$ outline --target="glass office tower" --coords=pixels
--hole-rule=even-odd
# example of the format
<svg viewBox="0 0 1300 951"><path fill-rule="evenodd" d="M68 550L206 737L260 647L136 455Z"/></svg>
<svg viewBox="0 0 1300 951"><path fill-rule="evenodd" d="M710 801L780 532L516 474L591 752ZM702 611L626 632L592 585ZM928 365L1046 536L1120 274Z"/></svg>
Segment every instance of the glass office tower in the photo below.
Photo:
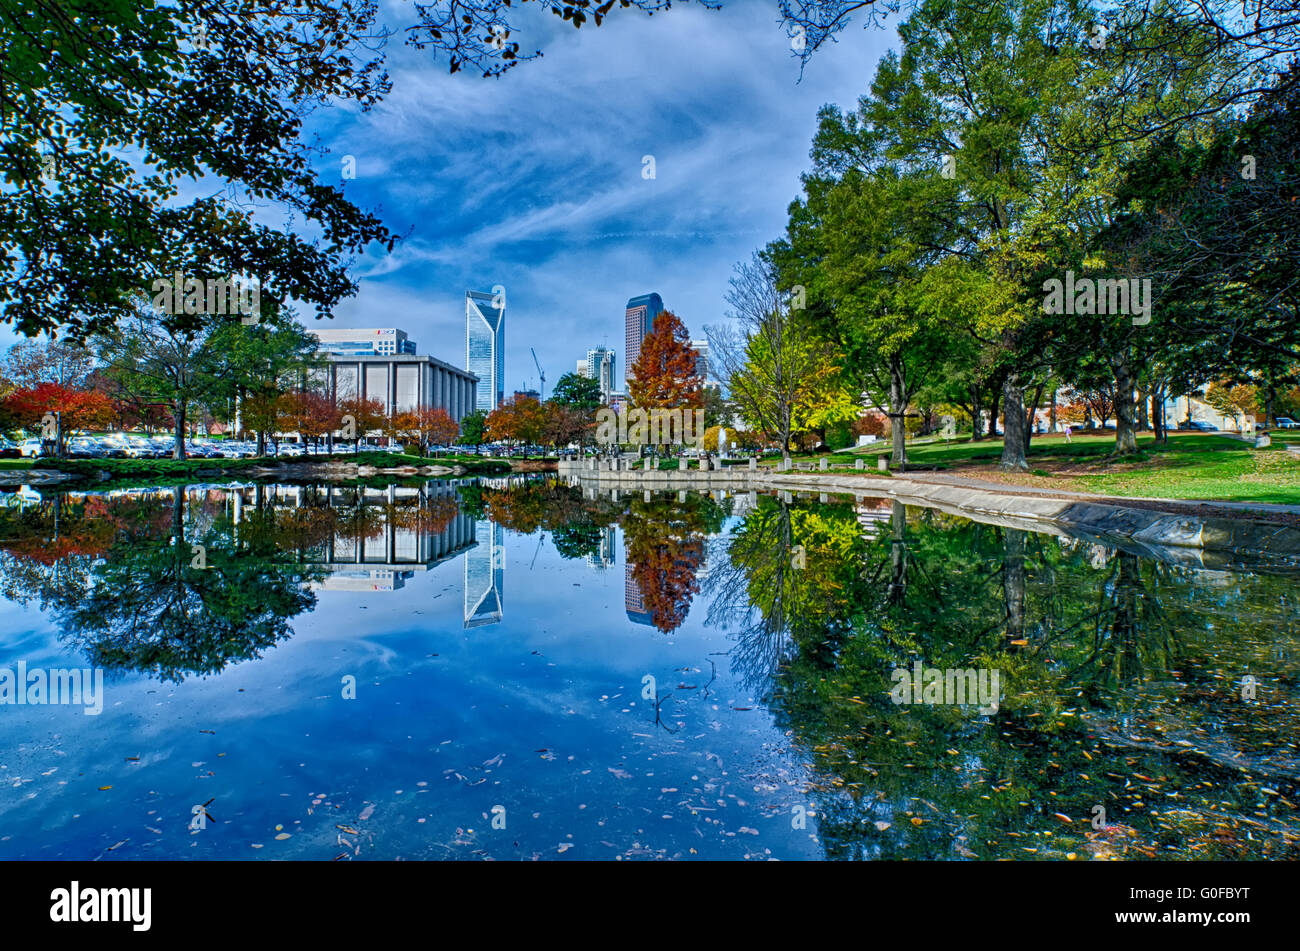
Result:
<svg viewBox="0 0 1300 951"><path fill-rule="evenodd" d="M634 378L633 368L640 354L642 340L652 332L654 321L664 309L663 301L657 292L629 299L625 312L625 377L627 381Z"/></svg>
<svg viewBox="0 0 1300 951"><path fill-rule="evenodd" d="M499 623L503 617L503 588L505 560L503 526L488 520L478 520L475 527L476 547L470 549L465 556L464 599L464 629Z"/></svg>
<svg viewBox="0 0 1300 951"><path fill-rule="evenodd" d="M466 291L466 369L480 380L476 391L476 408L488 412L495 410L504 400L504 355L505 309L504 295L500 300L490 293Z"/></svg>

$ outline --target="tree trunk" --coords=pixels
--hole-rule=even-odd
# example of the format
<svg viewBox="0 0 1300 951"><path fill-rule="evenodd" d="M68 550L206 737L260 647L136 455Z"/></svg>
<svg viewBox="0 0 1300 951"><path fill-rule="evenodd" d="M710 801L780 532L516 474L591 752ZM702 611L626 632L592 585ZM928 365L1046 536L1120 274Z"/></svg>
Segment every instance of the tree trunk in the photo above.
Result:
<svg viewBox="0 0 1300 951"><path fill-rule="evenodd" d="M888 603L896 606L902 604L906 594L907 570L906 518L906 509L903 502L894 500L891 507L891 526L892 530L891 553L891 574L887 592Z"/></svg>
<svg viewBox="0 0 1300 951"><path fill-rule="evenodd" d="M990 415L987 427L987 434L989 438L996 438L997 432L997 421L999 414L999 409L1000 401L1004 395L1007 383L1004 379L1001 393L995 390L993 394L993 400L990 409Z"/></svg>
<svg viewBox="0 0 1300 951"><path fill-rule="evenodd" d="M1049 411L1049 433L1055 433L1057 430L1057 406L1058 388L1054 386L1051 395L1051 403Z"/></svg>
<svg viewBox="0 0 1300 951"><path fill-rule="evenodd" d="M1034 429L1034 423L1037 410L1041 403L1046 383L1044 381L1039 383L1036 389L1032 404L1027 408L1024 444L1026 455L1029 450Z"/></svg>
<svg viewBox="0 0 1300 951"><path fill-rule="evenodd" d="M1137 452L1135 425L1134 381L1128 355L1124 354L1118 362L1116 369L1115 411L1116 415L1116 455Z"/></svg>
<svg viewBox="0 0 1300 951"><path fill-rule="evenodd" d="M891 463L898 472L905 471L906 465L906 416L907 397L906 384L901 359L896 355L891 358L890 367L891 378L890 387L890 409L892 446Z"/></svg>
<svg viewBox="0 0 1300 951"><path fill-rule="evenodd" d="M1153 431L1156 439L1162 442L1167 442L1167 428L1168 422L1165 406L1166 392L1162 384L1152 388L1152 417Z"/></svg>
<svg viewBox="0 0 1300 951"><path fill-rule="evenodd" d="M981 394L979 385L971 386L972 414L972 442L979 441L983 438L980 416L982 409Z"/></svg>
<svg viewBox="0 0 1300 951"><path fill-rule="evenodd" d="M1147 431L1152 428L1148 409L1149 405L1150 389L1146 387L1139 387L1138 392L1137 419L1137 428L1141 431Z"/></svg>
<svg viewBox="0 0 1300 951"><path fill-rule="evenodd" d="M1003 581L1007 637L1012 640L1023 639L1025 629L1026 577L1025 563L1026 531L1018 529L1004 529L1004 548Z"/></svg>
<svg viewBox="0 0 1300 951"><path fill-rule="evenodd" d="M1004 408L1004 446L999 467L1004 470L1028 471L1025 449L1027 440L1024 432L1026 417L1023 393L1020 388L1018 374L1011 372L1003 383L1002 392L1002 400Z"/></svg>
<svg viewBox="0 0 1300 951"><path fill-rule="evenodd" d="M181 400L175 403L173 409L174 438L173 459L183 460L185 456L186 401Z"/></svg>

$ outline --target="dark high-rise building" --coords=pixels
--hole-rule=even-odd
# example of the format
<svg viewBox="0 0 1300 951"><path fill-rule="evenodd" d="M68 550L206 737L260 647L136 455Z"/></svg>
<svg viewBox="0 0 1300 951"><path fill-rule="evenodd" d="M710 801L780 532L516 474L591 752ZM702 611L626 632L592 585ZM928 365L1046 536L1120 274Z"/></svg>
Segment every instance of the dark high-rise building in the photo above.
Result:
<svg viewBox="0 0 1300 951"><path fill-rule="evenodd" d="M657 292L629 299L625 313L625 380L633 379L633 367L640 354L642 341L652 332L654 321L664 309L663 301Z"/></svg>

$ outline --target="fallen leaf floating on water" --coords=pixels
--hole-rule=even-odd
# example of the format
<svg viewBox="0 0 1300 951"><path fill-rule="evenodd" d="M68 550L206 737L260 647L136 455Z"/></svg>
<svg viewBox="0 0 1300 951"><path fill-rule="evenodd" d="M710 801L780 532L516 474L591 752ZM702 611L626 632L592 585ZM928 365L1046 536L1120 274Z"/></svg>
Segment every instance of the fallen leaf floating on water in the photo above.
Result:
<svg viewBox="0 0 1300 951"><path fill-rule="evenodd" d="M369 819L375 810L375 804L369 804L363 808L363 809L359 815L359 820L362 821Z"/></svg>
<svg viewBox="0 0 1300 951"><path fill-rule="evenodd" d="M105 785L99 787L99 791L104 791L112 789L112 785Z"/></svg>

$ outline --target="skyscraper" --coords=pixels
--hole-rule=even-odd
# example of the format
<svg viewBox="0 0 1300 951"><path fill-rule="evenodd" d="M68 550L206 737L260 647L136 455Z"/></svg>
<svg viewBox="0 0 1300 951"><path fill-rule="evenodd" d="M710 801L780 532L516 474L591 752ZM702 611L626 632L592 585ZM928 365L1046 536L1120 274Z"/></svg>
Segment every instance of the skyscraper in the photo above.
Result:
<svg viewBox="0 0 1300 951"><path fill-rule="evenodd" d="M654 321L664 309L663 301L657 292L629 299L625 313L625 378L630 381L633 377L633 367L640 354L642 340L652 332ZM469 369L474 372L473 367Z"/></svg>
<svg viewBox="0 0 1300 951"><path fill-rule="evenodd" d="M692 340L689 345L696 354L695 368L697 374L700 378L702 385L708 381L708 374L709 345L707 340Z"/></svg>
<svg viewBox="0 0 1300 951"><path fill-rule="evenodd" d="M470 549L465 556L464 605L464 628L470 628L493 624L503 620L503 587L505 560L503 526L488 520L478 520L475 527L476 547Z"/></svg>
<svg viewBox="0 0 1300 951"><path fill-rule="evenodd" d="M466 291L466 364L468 371L478 377L475 408L488 412L495 410L504 400L504 360L505 306L504 293L499 296L484 292Z"/></svg>
<svg viewBox="0 0 1300 951"><path fill-rule="evenodd" d="M615 388L615 355L613 351L603 347L598 347L587 350L587 359L578 361L578 372L582 375L599 381L602 401L608 404L610 397Z"/></svg>

